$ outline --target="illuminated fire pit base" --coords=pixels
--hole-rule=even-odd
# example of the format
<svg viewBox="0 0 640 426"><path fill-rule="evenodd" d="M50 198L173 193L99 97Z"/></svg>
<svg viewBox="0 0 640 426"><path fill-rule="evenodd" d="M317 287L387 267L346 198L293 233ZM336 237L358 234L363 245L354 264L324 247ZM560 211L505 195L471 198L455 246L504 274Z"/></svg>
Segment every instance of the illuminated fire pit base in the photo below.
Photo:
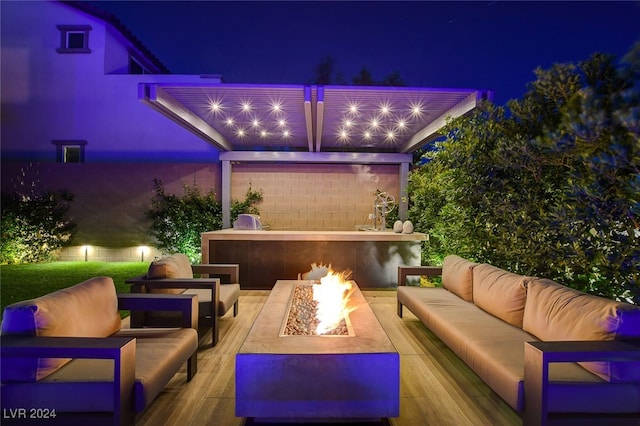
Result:
<svg viewBox="0 0 640 426"><path fill-rule="evenodd" d="M354 334L345 336L301 335L280 336L288 312L293 290L300 281L281 280L276 283L236 357L236 416L253 418L265 421L282 421L349 420L376 419L399 416L399 356L368 304L355 284L349 305L355 308L348 316Z"/></svg>

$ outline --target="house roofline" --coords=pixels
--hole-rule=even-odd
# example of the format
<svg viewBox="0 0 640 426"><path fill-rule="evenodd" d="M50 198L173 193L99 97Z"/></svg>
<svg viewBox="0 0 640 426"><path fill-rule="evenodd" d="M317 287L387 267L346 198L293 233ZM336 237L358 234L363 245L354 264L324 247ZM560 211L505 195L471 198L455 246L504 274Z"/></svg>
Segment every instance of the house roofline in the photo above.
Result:
<svg viewBox="0 0 640 426"><path fill-rule="evenodd" d="M158 68L160 74L171 74L171 72L146 46L120 21L116 16L97 7L82 1L71 1L59 0L59 2L86 13L111 25L128 39L136 48L142 52L153 65Z"/></svg>

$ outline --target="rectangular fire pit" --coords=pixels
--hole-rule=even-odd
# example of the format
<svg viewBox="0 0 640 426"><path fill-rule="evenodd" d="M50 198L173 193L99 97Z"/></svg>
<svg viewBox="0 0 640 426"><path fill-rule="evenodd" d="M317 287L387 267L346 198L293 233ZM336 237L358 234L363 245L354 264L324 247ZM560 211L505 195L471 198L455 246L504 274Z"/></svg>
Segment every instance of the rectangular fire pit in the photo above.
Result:
<svg viewBox="0 0 640 426"><path fill-rule="evenodd" d="M262 310L256 319L245 341L236 356L236 417L251 417L268 421L301 421L341 419L376 419L399 416L399 382L400 372L399 355L356 285L349 304L357 309L349 313L349 320L352 331L349 336L295 335L281 336L282 324L286 319L293 290L297 284L310 282L290 280L278 280Z"/></svg>

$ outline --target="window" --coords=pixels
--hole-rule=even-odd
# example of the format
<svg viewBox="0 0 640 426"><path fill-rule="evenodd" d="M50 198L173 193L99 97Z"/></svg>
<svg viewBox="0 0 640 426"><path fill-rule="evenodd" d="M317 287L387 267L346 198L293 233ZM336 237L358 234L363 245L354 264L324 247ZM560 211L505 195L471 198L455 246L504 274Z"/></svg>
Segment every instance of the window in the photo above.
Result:
<svg viewBox="0 0 640 426"><path fill-rule="evenodd" d="M92 29L91 26L85 25L58 25L61 35L61 39L60 46L57 50L58 53L91 53L89 46L89 33Z"/></svg>
<svg viewBox="0 0 640 426"><path fill-rule="evenodd" d="M87 142L83 140L55 140L51 142L56 146L56 161L59 163L85 163L85 147Z"/></svg>

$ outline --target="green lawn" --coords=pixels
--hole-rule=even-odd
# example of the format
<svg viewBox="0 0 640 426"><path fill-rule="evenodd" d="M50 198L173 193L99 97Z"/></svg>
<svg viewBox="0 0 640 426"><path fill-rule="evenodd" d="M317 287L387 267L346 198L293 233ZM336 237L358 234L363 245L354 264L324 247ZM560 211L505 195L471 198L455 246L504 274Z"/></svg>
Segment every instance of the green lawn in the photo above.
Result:
<svg viewBox="0 0 640 426"><path fill-rule="evenodd" d="M34 298L81 282L96 276L112 276L118 292L129 293L129 285L123 281L129 278L146 273L149 263L145 262L52 262L40 264L0 265L0 302L3 313L7 305L19 301Z"/></svg>

